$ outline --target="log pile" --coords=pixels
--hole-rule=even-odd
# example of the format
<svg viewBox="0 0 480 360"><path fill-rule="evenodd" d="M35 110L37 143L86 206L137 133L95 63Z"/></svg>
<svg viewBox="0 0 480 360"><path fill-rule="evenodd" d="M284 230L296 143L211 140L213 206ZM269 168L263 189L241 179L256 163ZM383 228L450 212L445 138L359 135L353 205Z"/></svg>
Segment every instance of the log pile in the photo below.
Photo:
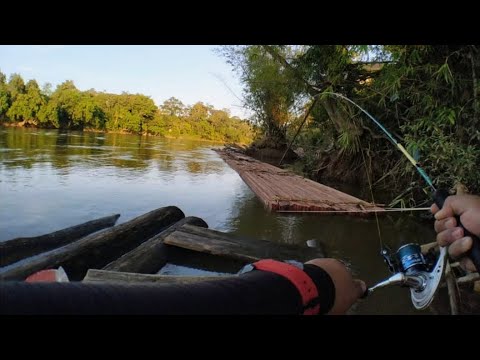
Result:
<svg viewBox="0 0 480 360"><path fill-rule="evenodd" d="M0 248L6 255L0 268L0 280L24 280L31 275L42 270L63 267L70 281L109 281L114 282L177 281L167 275L156 275L169 261L176 262L180 257L182 263L188 264L192 259L195 264L200 259L214 265L224 261L231 264L232 272L238 271L239 267L249 262L264 258L305 261L314 258L326 256L321 249L275 243L270 241L239 238L232 235L209 229L205 221L197 217L186 217L180 209L174 206L168 206L151 211L119 225L98 231L98 230L114 224L119 215L102 218L49 234L31 238L19 238L4 242ZM202 280L203 276L191 281ZM146 273L156 277L144 276Z"/></svg>

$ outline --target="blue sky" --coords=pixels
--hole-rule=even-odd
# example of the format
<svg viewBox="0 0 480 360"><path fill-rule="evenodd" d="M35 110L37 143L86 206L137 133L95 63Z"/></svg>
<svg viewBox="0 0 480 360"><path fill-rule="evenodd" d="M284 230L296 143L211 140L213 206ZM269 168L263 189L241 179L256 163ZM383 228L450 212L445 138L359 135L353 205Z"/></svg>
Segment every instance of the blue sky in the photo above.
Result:
<svg viewBox="0 0 480 360"><path fill-rule="evenodd" d="M173 96L179 99L187 106L199 101L210 104L217 108L228 108L232 115L243 117L247 116L238 97L242 98L242 87L236 75L223 58L213 52L214 46L179 46L156 45L152 46L135 45L129 46L85 45L79 46L39 45L6 46L0 45L0 70L8 76L13 73L20 73L25 80L36 79L42 87L45 82L50 82L54 87L65 80L73 80L79 90L93 89L115 93L127 92L144 94L151 97L157 105Z"/></svg>

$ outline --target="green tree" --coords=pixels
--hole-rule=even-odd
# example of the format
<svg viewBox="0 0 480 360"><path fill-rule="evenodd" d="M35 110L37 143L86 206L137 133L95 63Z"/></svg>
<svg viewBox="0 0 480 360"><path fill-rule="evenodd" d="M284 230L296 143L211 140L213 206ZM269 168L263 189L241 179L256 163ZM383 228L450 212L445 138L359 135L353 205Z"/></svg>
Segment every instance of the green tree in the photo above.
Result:
<svg viewBox="0 0 480 360"><path fill-rule="evenodd" d="M152 99L146 96L139 94L131 95L133 94L124 93L120 95L112 95L106 99L107 124L107 129L112 130L120 130L137 133L147 131L149 124L154 118L157 111L157 108Z"/></svg>
<svg viewBox="0 0 480 360"><path fill-rule="evenodd" d="M159 108L161 114L164 115L174 116L179 117L183 117L187 115L186 108L184 104L179 100L174 97L172 97L167 100L163 102L163 103Z"/></svg>
<svg viewBox="0 0 480 360"><path fill-rule="evenodd" d="M0 71L0 122L6 120L6 114L11 105L11 97L6 80L6 75Z"/></svg>
<svg viewBox="0 0 480 360"><path fill-rule="evenodd" d="M19 93L7 113L8 116L15 121L25 121L30 122L36 125L39 120L39 114L41 110L47 103L46 97L42 94L37 82L34 80L30 80L25 87L25 93Z"/></svg>
<svg viewBox="0 0 480 360"><path fill-rule="evenodd" d="M249 125L238 119L231 119L226 111L213 109L213 106L200 103L195 104L191 107L186 106L176 98L170 98L158 109L150 97L144 95L124 93L120 95L98 92L93 89L81 92L72 81L66 81L57 86L52 93L50 83L45 84L42 91L35 80L30 80L25 87L21 77L14 73L7 84L5 74L0 72L0 121L12 120L45 128L86 129L96 129L108 131L153 134L176 137L187 136L210 140L249 141L252 136L252 130ZM11 96L12 90L15 95L15 100Z"/></svg>
<svg viewBox="0 0 480 360"><path fill-rule="evenodd" d="M53 93L52 86L52 84L48 82L44 84L42 88L42 93L48 98L50 98Z"/></svg>
<svg viewBox="0 0 480 360"><path fill-rule="evenodd" d="M476 170L480 165L479 97L478 92L479 88L480 58L479 49L475 46L445 46L396 45L385 46L384 50L388 53L391 61L384 66L375 82L365 90L365 97L375 99L375 103L368 103L380 117L386 123L403 139L412 154L420 154L420 159L427 172L438 186L451 186L459 180L474 192L480 191L480 179ZM408 163L404 164L396 174L412 180L416 186L425 186Z"/></svg>
<svg viewBox="0 0 480 360"><path fill-rule="evenodd" d="M95 102L95 97L92 93L88 92L83 92L73 108L73 111L71 115L72 119L75 119L77 124L84 128L103 129L105 128L106 116L104 112L99 105Z"/></svg>
<svg viewBox="0 0 480 360"><path fill-rule="evenodd" d="M286 147L286 127L294 116L297 94L301 89L299 82L290 69L279 63L264 46L223 47L223 54L238 73L245 86L244 101L245 106L253 111L253 120L262 126L265 132L265 138L263 142L271 147ZM278 46L273 50L286 58L296 49Z"/></svg>
<svg viewBox="0 0 480 360"><path fill-rule="evenodd" d="M8 84L8 89L9 89L12 102L14 102L19 94L24 94L25 92L25 84L23 79L20 74L14 73L15 74L11 74Z"/></svg>

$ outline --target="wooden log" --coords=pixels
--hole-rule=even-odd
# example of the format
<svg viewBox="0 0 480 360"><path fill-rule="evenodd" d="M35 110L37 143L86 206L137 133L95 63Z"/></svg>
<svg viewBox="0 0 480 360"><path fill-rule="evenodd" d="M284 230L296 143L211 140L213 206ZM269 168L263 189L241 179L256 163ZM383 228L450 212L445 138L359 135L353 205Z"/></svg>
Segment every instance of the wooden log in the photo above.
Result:
<svg viewBox="0 0 480 360"><path fill-rule="evenodd" d="M33 237L27 237L11 239L0 243L0 267L8 265L20 260L73 242L89 234L114 225L120 216L119 213L114 215L100 218L44 235Z"/></svg>
<svg viewBox="0 0 480 360"><path fill-rule="evenodd" d="M200 281L224 279L231 276L181 276L164 275L144 274L121 272L102 270L90 269L82 282L95 283L149 283L174 284L183 283L191 283ZM235 276L237 275L230 275Z"/></svg>
<svg viewBox="0 0 480 360"><path fill-rule="evenodd" d="M29 275L40 270L60 266L64 268L71 280L82 280L89 268L101 268L113 260L136 247L146 240L185 216L178 207L170 206L155 210L97 234L93 234L59 248L10 265L0 269L0 280L23 280Z"/></svg>
<svg viewBox="0 0 480 360"><path fill-rule="evenodd" d="M312 248L283 244L262 240L241 239L230 234L227 234L186 224L165 238L164 243L169 245L176 246L196 251L222 256L247 262L256 261L263 258L271 258L281 260L292 260L305 261L315 258L324 257L324 253L318 248Z"/></svg>
<svg viewBox="0 0 480 360"><path fill-rule="evenodd" d="M136 248L120 257L103 268L103 270L149 274L154 274L167 263L168 246L163 243L164 239L169 235L185 224L195 225L200 227L209 228L205 221L197 217L187 217L177 222L166 229L140 245Z"/></svg>

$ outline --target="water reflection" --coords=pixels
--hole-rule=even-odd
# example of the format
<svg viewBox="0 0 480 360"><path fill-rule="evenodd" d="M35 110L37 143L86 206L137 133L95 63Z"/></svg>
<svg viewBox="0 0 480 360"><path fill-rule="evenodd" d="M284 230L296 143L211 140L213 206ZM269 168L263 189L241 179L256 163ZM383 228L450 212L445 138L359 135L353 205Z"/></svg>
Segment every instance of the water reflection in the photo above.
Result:
<svg viewBox="0 0 480 360"><path fill-rule="evenodd" d="M173 205L180 207L186 214L202 217L213 229L232 232L238 235L291 244L304 244L313 239L324 244L329 255L346 259L351 265L353 271L371 284L389 275L380 255L380 242L375 220L341 216L270 214L238 175L211 150L212 144L199 142L117 134L83 133L25 129L0 129L0 241L14 237L39 235L113 213L121 213L120 223L158 207ZM408 242L431 242L434 238L431 224L418 224L406 215L393 214L379 218L382 242L394 248ZM418 314L410 303L408 292L404 289L394 288L379 291L356 307L355 312L362 314Z"/></svg>
<svg viewBox="0 0 480 360"><path fill-rule="evenodd" d="M34 164L43 163L48 163L55 168L66 168L82 166L110 166L122 168L148 171L153 165L161 171L166 171L170 172L183 171L190 173L212 173L222 171L224 167L221 161L210 161L211 153L199 148L198 142L192 141L177 141L169 139L159 142L159 138L130 135L116 134L107 134L100 136L96 133L82 133L71 131L63 131L20 129L1 129L0 134L0 148L5 149L0 153L0 158L3 167L22 167L30 170Z"/></svg>

